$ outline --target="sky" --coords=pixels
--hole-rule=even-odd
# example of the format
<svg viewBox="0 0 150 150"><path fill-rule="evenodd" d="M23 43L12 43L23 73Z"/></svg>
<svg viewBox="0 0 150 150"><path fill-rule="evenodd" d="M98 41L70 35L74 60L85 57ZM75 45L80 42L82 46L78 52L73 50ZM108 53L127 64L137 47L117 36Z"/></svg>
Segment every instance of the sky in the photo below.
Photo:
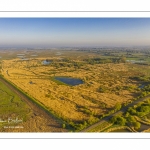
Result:
<svg viewBox="0 0 150 150"><path fill-rule="evenodd" d="M31 47L35 48L37 47L41 48L62 47L101 47L108 46L112 47L133 46L150 46L150 18L0 18L0 47L27 47L25 48Z"/></svg>

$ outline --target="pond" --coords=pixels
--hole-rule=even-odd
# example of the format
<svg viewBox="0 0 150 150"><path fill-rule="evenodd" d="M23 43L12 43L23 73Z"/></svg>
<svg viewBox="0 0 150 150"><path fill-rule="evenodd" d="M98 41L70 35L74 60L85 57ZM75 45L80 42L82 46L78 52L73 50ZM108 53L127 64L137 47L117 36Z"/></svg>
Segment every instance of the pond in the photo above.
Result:
<svg viewBox="0 0 150 150"><path fill-rule="evenodd" d="M69 85L75 86L76 85L83 84L84 82L80 79L73 78L67 77L55 77L55 79Z"/></svg>
<svg viewBox="0 0 150 150"><path fill-rule="evenodd" d="M41 62L43 63L41 64L45 65L49 65L50 63L50 61L45 60Z"/></svg>

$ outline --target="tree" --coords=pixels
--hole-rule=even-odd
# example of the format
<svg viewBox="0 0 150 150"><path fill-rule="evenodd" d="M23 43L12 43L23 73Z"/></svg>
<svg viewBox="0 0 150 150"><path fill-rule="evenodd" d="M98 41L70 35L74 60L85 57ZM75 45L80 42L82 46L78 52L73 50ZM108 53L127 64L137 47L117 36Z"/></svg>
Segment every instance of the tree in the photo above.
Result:
<svg viewBox="0 0 150 150"><path fill-rule="evenodd" d="M111 120L112 123L123 126L124 125L126 124L126 119L120 116L114 116Z"/></svg>
<svg viewBox="0 0 150 150"><path fill-rule="evenodd" d="M100 86L97 91L101 93L105 93L107 91L106 87L104 87Z"/></svg>
<svg viewBox="0 0 150 150"><path fill-rule="evenodd" d="M137 131L141 126L142 125L138 122L133 122L132 124Z"/></svg>
<svg viewBox="0 0 150 150"><path fill-rule="evenodd" d="M118 117L117 120L117 124L119 125L123 125L121 126L125 125L126 121L126 119L122 117Z"/></svg>
<svg viewBox="0 0 150 150"><path fill-rule="evenodd" d="M129 112L126 112L125 117L129 117L130 116Z"/></svg>
<svg viewBox="0 0 150 150"><path fill-rule="evenodd" d="M140 112L144 112L148 113L150 110L149 106L141 106L139 109Z"/></svg>
<svg viewBox="0 0 150 150"><path fill-rule="evenodd" d="M121 104L119 103L117 103L114 108L116 111L121 109Z"/></svg>
<svg viewBox="0 0 150 150"><path fill-rule="evenodd" d="M132 124L133 122L137 122L136 121L135 117L131 116L128 116L127 119L127 121L131 123Z"/></svg>
<svg viewBox="0 0 150 150"><path fill-rule="evenodd" d="M126 57L122 56L120 59L120 62L125 63L126 61Z"/></svg>
<svg viewBox="0 0 150 150"><path fill-rule="evenodd" d="M117 116L115 116L111 118L111 122L114 123L117 121Z"/></svg>
<svg viewBox="0 0 150 150"><path fill-rule="evenodd" d="M63 130L64 129L66 128L66 124L64 122L62 125Z"/></svg>
<svg viewBox="0 0 150 150"><path fill-rule="evenodd" d="M128 111L131 115L135 115L136 114L136 110L134 108L130 107L129 106Z"/></svg>
<svg viewBox="0 0 150 150"><path fill-rule="evenodd" d="M85 128L88 124L85 120L83 124L85 126Z"/></svg>

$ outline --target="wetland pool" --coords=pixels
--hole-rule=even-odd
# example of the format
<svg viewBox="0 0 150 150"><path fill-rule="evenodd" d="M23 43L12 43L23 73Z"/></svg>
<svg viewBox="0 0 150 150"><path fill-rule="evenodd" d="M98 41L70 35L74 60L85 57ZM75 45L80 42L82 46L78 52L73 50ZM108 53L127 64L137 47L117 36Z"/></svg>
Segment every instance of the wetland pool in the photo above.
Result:
<svg viewBox="0 0 150 150"><path fill-rule="evenodd" d="M84 82L80 79L73 78L67 77L55 77L55 79L69 85L75 86L76 85L83 84Z"/></svg>

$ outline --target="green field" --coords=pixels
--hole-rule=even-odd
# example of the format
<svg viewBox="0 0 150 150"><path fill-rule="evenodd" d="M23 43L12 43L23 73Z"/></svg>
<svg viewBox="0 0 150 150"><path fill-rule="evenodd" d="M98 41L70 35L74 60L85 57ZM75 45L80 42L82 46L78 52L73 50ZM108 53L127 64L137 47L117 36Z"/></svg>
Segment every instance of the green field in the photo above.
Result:
<svg viewBox="0 0 150 150"><path fill-rule="evenodd" d="M13 92L1 82L0 83L0 121L1 119L0 125L1 129L0 127L0 131L4 126L9 125L13 123L13 124L15 123L11 120L16 120L18 117L18 120L22 120L22 122L25 122L28 118L31 115L32 111L27 104L23 101ZM8 119L12 119L9 121L8 123ZM19 123L14 124L16 125ZM7 122L2 122L5 121Z"/></svg>

